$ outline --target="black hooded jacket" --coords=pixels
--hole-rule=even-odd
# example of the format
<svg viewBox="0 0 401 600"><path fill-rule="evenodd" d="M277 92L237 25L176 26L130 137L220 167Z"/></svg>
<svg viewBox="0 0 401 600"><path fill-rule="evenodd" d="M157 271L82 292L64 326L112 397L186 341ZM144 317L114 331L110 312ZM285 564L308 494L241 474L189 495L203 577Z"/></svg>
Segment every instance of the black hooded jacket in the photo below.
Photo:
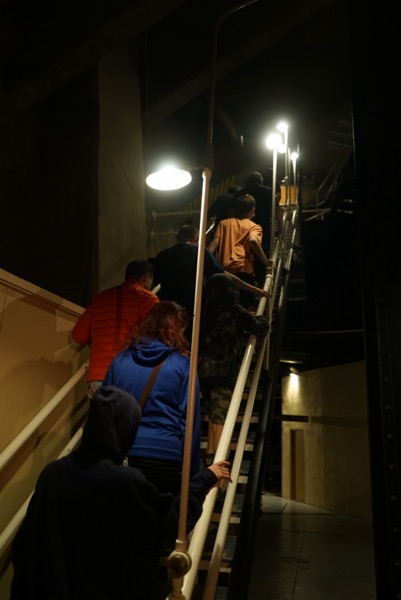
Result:
<svg viewBox="0 0 401 600"><path fill-rule="evenodd" d="M160 494L138 469L122 466L123 459L134 441L142 411L132 395L112 386L108 386L98 391L92 399L80 446L69 455L48 464L40 475L25 517L14 539L12 553L14 572L9 600L148 600L151 596L150 590L154 584L162 540L176 538L178 525L179 499L170 494ZM188 511L188 532L192 529L201 513L206 493L218 480L210 469L202 468L190 484Z"/></svg>

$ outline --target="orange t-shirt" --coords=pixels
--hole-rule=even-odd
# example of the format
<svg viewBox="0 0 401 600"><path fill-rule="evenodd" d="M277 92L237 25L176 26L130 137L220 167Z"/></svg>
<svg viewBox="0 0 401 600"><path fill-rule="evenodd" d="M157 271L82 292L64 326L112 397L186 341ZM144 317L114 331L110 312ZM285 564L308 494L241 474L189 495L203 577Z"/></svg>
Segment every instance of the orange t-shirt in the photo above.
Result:
<svg viewBox="0 0 401 600"><path fill-rule="evenodd" d="M262 227L249 219L228 218L219 222L216 229L214 236L219 238L218 255L219 261L228 272L234 274L240 272L245 273L254 274L254 255L250 247L249 238L252 236L256 237L261 244L262 240Z"/></svg>
<svg viewBox="0 0 401 600"><path fill-rule="evenodd" d="M95 296L72 330L72 336L77 343L90 346L89 368L87 372L87 381L103 380L109 366L116 355L126 344L129 336L132 332L133 328L141 322L155 303L159 302L159 298L152 292L129 280L118 286L102 291Z"/></svg>

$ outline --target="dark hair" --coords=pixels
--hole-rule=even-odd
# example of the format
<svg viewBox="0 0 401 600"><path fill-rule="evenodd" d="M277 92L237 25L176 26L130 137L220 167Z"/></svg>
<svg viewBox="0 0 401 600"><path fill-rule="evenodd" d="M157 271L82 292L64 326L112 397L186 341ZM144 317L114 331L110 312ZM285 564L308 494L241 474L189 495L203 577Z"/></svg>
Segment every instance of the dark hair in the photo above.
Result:
<svg viewBox="0 0 401 600"><path fill-rule="evenodd" d="M253 196L249 194L244 194L237 197L235 201L235 209L238 215L242 216L250 212L255 206L256 202Z"/></svg>
<svg viewBox="0 0 401 600"><path fill-rule="evenodd" d="M199 231L197 227L191 224L185 224L180 227L180 228L177 235L177 241L180 242L186 242L196 240L194 239L199 237Z"/></svg>
<svg viewBox="0 0 401 600"><path fill-rule="evenodd" d="M135 280L139 279L145 275L153 275L153 267L152 263L146 260L136 260L129 262L126 268L125 276L125 280L131 279Z"/></svg>
<svg viewBox="0 0 401 600"><path fill-rule="evenodd" d="M205 312L211 311L220 310L220 307L226 307L230 305L239 304L240 302L240 297L237 285L233 278L224 273L218 273L213 275L207 280L205 288Z"/></svg>
<svg viewBox="0 0 401 600"><path fill-rule="evenodd" d="M252 185L263 185L263 177L261 173L259 172L252 172L248 177L245 182L246 187L247 186Z"/></svg>
<svg viewBox="0 0 401 600"><path fill-rule="evenodd" d="M265 186L271 188L272 188L273 180L273 169L269 168L265 173L263 181ZM276 176L276 191L279 195L280 189L281 183L280 179Z"/></svg>
<svg viewBox="0 0 401 600"><path fill-rule="evenodd" d="M168 346L178 349L182 354L189 355L188 342L185 333L189 320L185 309L177 303L172 301L161 301L153 305L153 306L144 319L133 331L131 338L129 340L127 347L132 345L141 338L147 338L159 340Z"/></svg>

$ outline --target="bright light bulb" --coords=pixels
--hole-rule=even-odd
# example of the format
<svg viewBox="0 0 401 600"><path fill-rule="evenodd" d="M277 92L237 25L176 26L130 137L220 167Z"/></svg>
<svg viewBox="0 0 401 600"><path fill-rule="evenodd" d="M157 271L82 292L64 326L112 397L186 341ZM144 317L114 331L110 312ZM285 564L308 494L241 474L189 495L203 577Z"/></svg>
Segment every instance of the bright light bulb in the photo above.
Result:
<svg viewBox="0 0 401 600"><path fill-rule="evenodd" d="M299 156L298 152L293 152L290 154L290 158L293 160L297 160Z"/></svg>
<svg viewBox="0 0 401 600"><path fill-rule="evenodd" d="M191 174L188 171L171 166L166 166L160 170L149 175L146 179L146 184L150 187L154 189L166 191L179 189L186 186L191 182L192 178Z"/></svg>
<svg viewBox="0 0 401 600"><path fill-rule="evenodd" d="M288 130L288 124L284 122L279 122L277 126L278 131L283 132L289 131Z"/></svg>
<svg viewBox="0 0 401 600"><path fill-rule="evenodd" d="M282 139L280 134L276 133L271 133L266 139L266 146L270 149L277 149L282 143Z"/></svg>

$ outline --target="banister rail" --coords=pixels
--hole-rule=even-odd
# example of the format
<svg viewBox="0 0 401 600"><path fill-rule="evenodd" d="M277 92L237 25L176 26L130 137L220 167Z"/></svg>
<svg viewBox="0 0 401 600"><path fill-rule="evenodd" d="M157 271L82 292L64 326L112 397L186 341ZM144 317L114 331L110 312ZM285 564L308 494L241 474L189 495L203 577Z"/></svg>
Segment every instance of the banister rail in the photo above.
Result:
<svg viewBox="0 0 401 600"><path fill-rule="evenodd" d="M0 472L29 438L38 428L82 378L86 372L88 367L88 361L81 366L49 401L21 431L0 454Z"/></svg>
<svg viewBox="0 0 401 600"><path fill-rule="evenodd" d="M0 472L12 459L24 444L53 412L59 405L70 391L78 384L87 372L89 365L89 361L85 361L77 370L25 427L21 431L0 454ZM15 514L5 528L0 534L0 556L7 547L20 524L25 516L28 505L33 492L32 492ZM57 458L60 458L73 450L79 442L83 431L82 427L80 427ZM160 284L152 289L154 293L158 292L160 288Z"/></svg>
<svg viewBox="0 0 401 600"><path fill-rule="evenodd" d="M269 365L269 380L264 389L260 412L258 416L258 426L254 443L254 447L241 514L241 522L231 568L231 575L227 592L227 600L241 600L247 596L252 558L252 552L258 512L258 501L262 489L270 438L269 430L272 422L272 408L274 404L274 395L278 377L278 364L285 322L285 310L287 290L293 254L293 250L296 239L299 210L295 209L287 229L286 252L282 255L283 269L283 279L277 307L275 332L273 337L271 357Z"/></svg>
<svg viewBox="0 0 401 600"><path fill-rule="evenodd" d="M232 482L228 485L215 539L206 582L203 592L203 600L208 600L215 597L216 589L237 486L239 477L241 464L248 434L261 371L263 366L266 362L266 357L270 343L271 331L269 331L260 348L252 379L231 469ZM296 233L295 229L297 210L286 213L284 239L278 239L274 250L272 264L267 273L264 289L271 293L271 298L267 307L269 312L269 320L272 315L272 308L278 295L277 301L280 306L283 300L279 284L282 268L284 273L288 273L292 258L292 251L295 240ZM225 459L228 455L234 427L237 418L244 389L249 373L253 356L257 342L255 336L249 336L236 384L233 393L220 441L215 457L216 461ZM217 494L217 489L213 489L207 496L203 508L203 512L193 531L187 553L191 556L192 567L184 578L182 591L186 599L191 599L193 592ZM262 298L259 302L257 314L264 314L266 310L266 299ZM271 358L267 363L271 365Z"/></svg>
<svg viewBox="0 0 401 600"><path fill-rule="evenodd" d="M33 494L33 490L32 492L5 528L0 534L0 557L4 550L10 543L20 524L25 516L30 500ZM81 439L83 428L81 427L75 434L63 450L58 457L59 458L68 454L72 451Z"/></svg>

